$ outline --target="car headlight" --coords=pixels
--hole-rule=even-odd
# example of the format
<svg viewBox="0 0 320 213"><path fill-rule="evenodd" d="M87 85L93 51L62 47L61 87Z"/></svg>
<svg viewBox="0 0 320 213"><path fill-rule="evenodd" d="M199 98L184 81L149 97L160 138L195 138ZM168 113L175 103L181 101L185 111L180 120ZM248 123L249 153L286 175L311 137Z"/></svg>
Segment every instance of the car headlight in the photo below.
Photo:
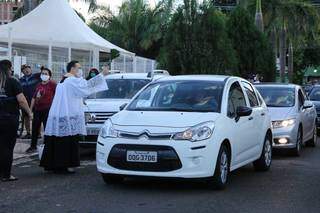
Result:
<svg viewBox="0 0 320 213"><path fill-rule="evenodd" d="M295 119L287 119L285 120L277 121L273 121L272 124L273 128L282 128L294 125L295 123Z"/></svg>
<svg viewBox="0 0 320 213"><path fill-rule="evenodd" d="M118 137L119 133L118 131L113 128L113 125L110 120L107 120L103 126L100 131L99 136L103 138L114 138Z"/></svg>
<svg viewBox="0 0 320 213"><path fill-rule="evenodd" d="M177 133L173 136L173 139L176 140L188 140L193 142L205 140L211 137L213 133L214 127L214 123L210 121L208 122L202 123L190 128L183 132Z"/></svg>

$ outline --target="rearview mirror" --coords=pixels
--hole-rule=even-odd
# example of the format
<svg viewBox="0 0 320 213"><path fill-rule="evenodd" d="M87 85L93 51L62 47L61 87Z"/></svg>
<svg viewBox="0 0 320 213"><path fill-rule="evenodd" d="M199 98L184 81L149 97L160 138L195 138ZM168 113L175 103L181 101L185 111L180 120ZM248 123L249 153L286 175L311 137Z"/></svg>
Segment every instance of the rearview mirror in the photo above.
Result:
<svg viewBox="0 0 320 213"><path fill-rule="evenodd" d="M239 120L241 116L242 117L249 116L252 114L252 108L244 106L240 106L238 107L237 107L236 111L237 117L236 115L236 120Z"/></svg>
<svg viewBox="0 0 320 213"><path fill-rule="evenodd" d="M124 104L119 107L120 111L124 110L124 109L127 105L127 103Z"/></svg>
<svg viewBox="0 0 320 213"><path fill-rule="evenodd" d="M311 107L313 107L313 103L310 101L305 101L303 105L303 109L313 108Z"/></svg>

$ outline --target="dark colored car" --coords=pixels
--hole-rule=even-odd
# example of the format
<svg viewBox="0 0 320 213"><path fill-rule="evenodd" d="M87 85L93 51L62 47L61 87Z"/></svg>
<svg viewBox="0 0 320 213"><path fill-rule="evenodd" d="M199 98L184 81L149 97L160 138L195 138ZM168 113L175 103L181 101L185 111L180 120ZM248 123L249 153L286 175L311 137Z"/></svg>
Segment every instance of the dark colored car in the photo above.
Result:
<svg viewBox="0 0 320 213"><path fill-rule="evenodd" d="M316 85L312 87L312 88L308 94L308 95L310 99L314 104L317 112L317 127L320 128L320 85Z"/></svg>

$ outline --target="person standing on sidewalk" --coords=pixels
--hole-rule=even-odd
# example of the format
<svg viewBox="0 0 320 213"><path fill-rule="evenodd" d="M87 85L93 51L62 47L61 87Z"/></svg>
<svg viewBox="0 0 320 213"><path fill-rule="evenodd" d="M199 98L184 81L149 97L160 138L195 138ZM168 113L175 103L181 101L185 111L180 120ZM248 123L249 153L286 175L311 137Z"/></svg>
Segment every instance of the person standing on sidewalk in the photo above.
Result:
<svg viewBox="0 0 320 213"><path fill-rule="evenodd" d="M17 178L11 175L11 170L13 158L13 151L15 146L17 134L19 123L19 106L25 111L29 118L31 118L32 114L25 97L20 82L11 76L12 67L12 63L7 60L2 60L0 63L0 179L4 182L17 180Z"/></svg>
<svg viewBox="0 0 320 213"><path fill-rule="evenodd" d="M37 144L39 133L40 135L41 124L43 124L44 128L45 129L48 116L51 105L55 94L56 84L54 81L51 81L52 73L48 68L44 68L42 69L41 70L41 74L40 79L41 77L42 82L36 87L35 92L31 101L31 107L30 107L33 113L32 130L32 138L30 147L26 150L26 153L31 153L36 151L37 149Z"/></svg>
<svg viewBox="0 0 320 213"><path fill-rule="evenodd" d="M30 108L32 98L36 87L41 81L40 77L40 73L32 74L32 70L30 66L28 65L22 65L21 70L24 75L20 80L23 89L23 93L26 98L29 105ZM23 112L22 115L23 121L27 132L25 136L22 137L22 139L31 139L31 121L27 115Z"/></svg>
<svg viewBox="0 0 320 213"><path fill-rule="evenodd" d="M45 131L44 141L45 145L40 163L40 166L49 171L68 173L74 173L73 168L80 166L79 145L79 135L86 135L83 98L88 96L96 92L108 90L108 87L105 78L106 72L103 72L88 81L83 78L83 73L80 65L78 61L71 61L67 66L67 73L62 80L57 86L55 95L49 114Z"/></svg>

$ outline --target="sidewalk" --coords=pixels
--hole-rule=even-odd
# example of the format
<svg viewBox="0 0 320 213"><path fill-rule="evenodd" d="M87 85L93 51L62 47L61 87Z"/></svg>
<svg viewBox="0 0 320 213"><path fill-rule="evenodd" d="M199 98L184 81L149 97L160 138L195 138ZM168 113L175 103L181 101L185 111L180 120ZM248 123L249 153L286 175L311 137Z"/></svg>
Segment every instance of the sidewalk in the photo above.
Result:
<svg viewBox="0 0 320 213"><path fill-rule="evenodd" d="M31 139L23 139L17 138L16 145L14 151L14 161L16 161L23 158L30 158L38 155L38 153L34 153L28 154L24 152L30 147ZM38 144L41 144L43 141L43 139L39 139L38 142Z"/></svg>

